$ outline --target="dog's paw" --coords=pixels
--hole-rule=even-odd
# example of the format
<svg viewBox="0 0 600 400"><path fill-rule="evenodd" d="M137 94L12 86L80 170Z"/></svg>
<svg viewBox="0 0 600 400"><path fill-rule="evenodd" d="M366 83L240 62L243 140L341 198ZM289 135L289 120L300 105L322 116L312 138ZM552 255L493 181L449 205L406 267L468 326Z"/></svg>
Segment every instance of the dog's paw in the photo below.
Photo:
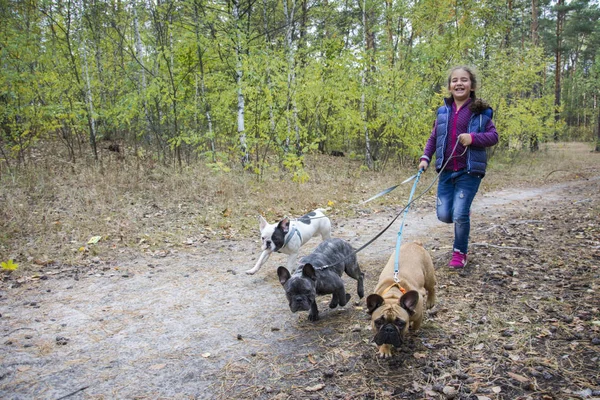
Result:
<svg viewBox="0 0 600 400"><path fill-rule="evenodd" d="M251 275L255 274L256 272L257 271L252 269L250 270L245 271L246 274Z"/></svg>
<svg viewBox="0 0 600 400"><path fill-rule="evenodd" d="M381 358L391 358L392 356L392 346L387 344L383 344L385 345L381 345L378 350L378 356Z"/></svg>
<svg viewBox="0 0 600 400"><path fill-rule="evenodd" d="M319 316L318 313L316 314L309 313L308 317L309 321L310 321L314 322L319 320Z"/></svg>

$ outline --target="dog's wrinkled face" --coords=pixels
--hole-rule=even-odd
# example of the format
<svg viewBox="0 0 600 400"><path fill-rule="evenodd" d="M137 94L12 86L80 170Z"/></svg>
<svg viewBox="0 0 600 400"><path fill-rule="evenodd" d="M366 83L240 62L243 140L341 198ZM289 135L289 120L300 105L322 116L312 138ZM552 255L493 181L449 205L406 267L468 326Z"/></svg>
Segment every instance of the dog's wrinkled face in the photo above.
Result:
<svg viewBox="0 0 600 400"><path fill-rule="evenodd" d="M402 338L408 329L409 323L409 318L408 313L397 304L395 305L383 305L378 313L381 315L375 316L372 320L373 328L375 332L374 342L380 346L384 344L390 344L396 347L400 347L402 343Z"/></svg>
<svg viewBox="0 0 600 400"><path fill-rule="evenodd" d="M282 248L284 244L286 235L289 231L290 227L290 222L289 218L285 218L276 224L268 224L266 220L261 216L259 216L259 225L261 236L262 250L268 250L272 252L276 252Z"/></svg>
<svg viewBox="0 0 600 400"><path fill-rule="evenodd" d="M408 331L410 323L410 316L414 314L414 311L419 299L419 294L415 291L409 291L401 297L398 301L390 302L386 302L383 297L377 294L369 295L367 299L367 306L368 310L371 315L372 327L375 333L374 341L379 346L386 344L391 345L397 348L401 346L403 337Z"/></svg>
<svg viewBox="0 0 600 400"><path fill-rule="evenodd" d="M279 267L277 271L280 282L283 286L287 297L290 309L294 313L298 311L307 311L311 310L311 305L315 302L316 294L316 276L313 268L311 264L305 264L304 266L300 266L302 273L294 273L294 275L290 275L289 271L284 267Z"/></svg>

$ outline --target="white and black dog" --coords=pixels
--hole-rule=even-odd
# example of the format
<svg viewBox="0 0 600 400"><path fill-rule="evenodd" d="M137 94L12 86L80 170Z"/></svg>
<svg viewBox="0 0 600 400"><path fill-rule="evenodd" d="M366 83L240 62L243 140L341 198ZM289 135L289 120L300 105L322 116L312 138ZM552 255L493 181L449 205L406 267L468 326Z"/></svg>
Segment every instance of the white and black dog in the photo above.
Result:
<svg viewBox="0 0 600 400"><path fill-rule="evenodd" d="M274 224L268 224L266 220L261 216L259 216L259 225L263 251L254 267L246 272L248 274L254 274L265 264L272 252L279 252L289 255L287 262L287 267L289 271L294 271L297 266L297 260L300 247L309 241L315 234L320 234L323 240L331 238L331 222L324 214L322 209L317 209L295 220L291 220L287 217Z"/></svg>

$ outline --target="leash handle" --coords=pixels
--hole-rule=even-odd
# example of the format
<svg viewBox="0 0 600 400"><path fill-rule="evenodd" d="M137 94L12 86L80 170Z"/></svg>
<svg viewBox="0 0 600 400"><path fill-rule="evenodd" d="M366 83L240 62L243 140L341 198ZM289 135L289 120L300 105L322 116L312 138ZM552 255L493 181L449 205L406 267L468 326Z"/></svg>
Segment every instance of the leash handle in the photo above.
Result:
<svg viewBox="0 0 600 400"><path fill-rule="evenodd" d="M399 267L399 256L400 250L401 238L406 217L408 213L410 204L412 203L412 199L414 195L415 191L421 175L425 169L420 168L417 174L415 181L411 190L407 207L405 207L404 213L399 230L396 243L396 247L394 265L394 280L397 284L399 281L398 275Z"/></svg>

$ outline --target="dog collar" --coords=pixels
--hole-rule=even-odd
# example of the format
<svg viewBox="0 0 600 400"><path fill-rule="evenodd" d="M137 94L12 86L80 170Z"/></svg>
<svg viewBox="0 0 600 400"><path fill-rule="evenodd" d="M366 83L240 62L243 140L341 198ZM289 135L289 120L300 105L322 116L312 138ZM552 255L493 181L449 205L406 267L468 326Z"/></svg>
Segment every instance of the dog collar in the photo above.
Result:
<svg viewBox="0 0 600 400"><path fill-rule="evenodd" d="M384 295L390 290L395 287L397 287L403 295L404 294L406 293L406 289L402 287L399 283L395 282L383 291L381 295L383 296Z"/></svg>
<svg viewBox="0 0 600 400"><path fill-rule="evenodd" d="M295 234L297 234L299 238L301 243L302 243L302 237L300 231L295 227L293 227L291 231L292 232L289 232L284 241L282 248L286 247L287 245L294 235Z"/></svg>

